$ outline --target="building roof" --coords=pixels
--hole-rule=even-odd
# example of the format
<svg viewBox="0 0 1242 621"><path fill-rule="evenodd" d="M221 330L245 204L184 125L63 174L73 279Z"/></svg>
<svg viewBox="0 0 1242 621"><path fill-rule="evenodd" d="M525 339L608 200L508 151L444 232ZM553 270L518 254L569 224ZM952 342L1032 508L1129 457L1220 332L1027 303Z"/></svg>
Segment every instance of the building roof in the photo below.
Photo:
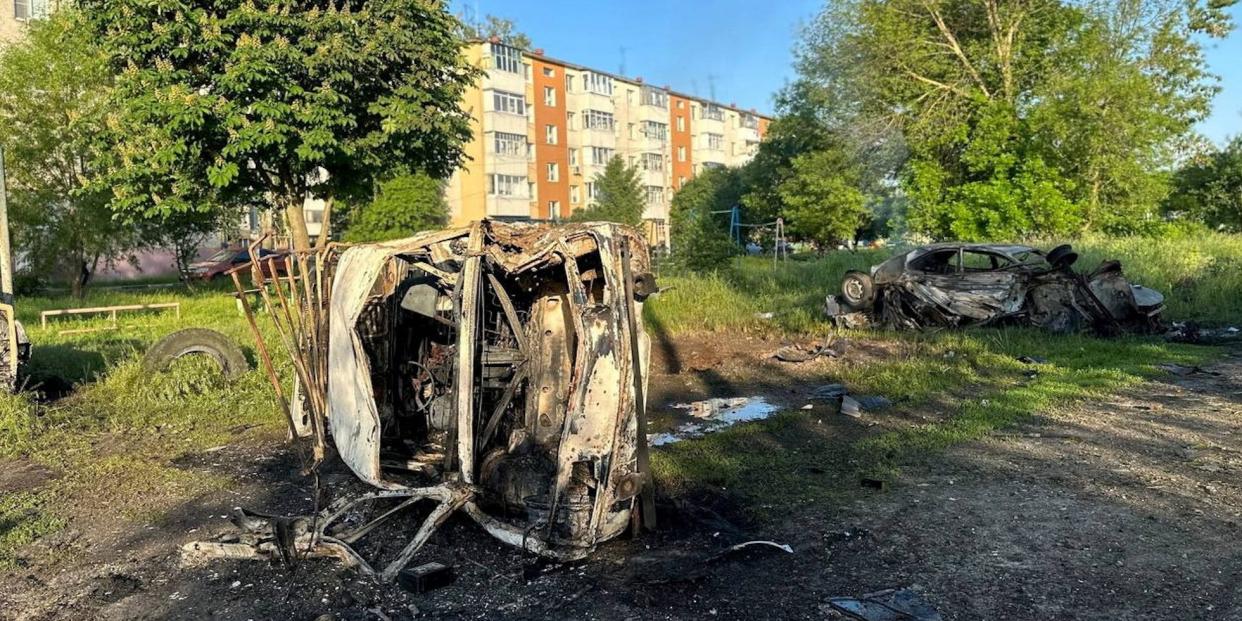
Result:
<svg viewBox="0 0 1242 621"><path fill-rule="evenodd" d="M628 77L616 73L598 69L556 58L545 54L541 48L531 50L522 50L522 56L529 58L536 59L579 71L585 71L608 76L616 80L640 86L644 86L664 91L674 96L704 104L710 104L742 114L749 114L770 121L774 118L770 115L761 113L753 109L745 109L732 104L727 104L673 90L667 86L656 86L645 82L642 77ZM490 40L474 39L470 43L503 43L494 37Z"/></svg>

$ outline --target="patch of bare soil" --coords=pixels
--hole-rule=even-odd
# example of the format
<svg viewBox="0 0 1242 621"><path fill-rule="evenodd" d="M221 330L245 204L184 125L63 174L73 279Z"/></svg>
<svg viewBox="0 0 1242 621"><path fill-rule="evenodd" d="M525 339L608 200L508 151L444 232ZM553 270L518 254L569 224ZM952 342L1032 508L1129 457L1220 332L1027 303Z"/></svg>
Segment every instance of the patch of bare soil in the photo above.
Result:
<svg viewBox="0 0 1242 621"><path fill-rule="evenodd" d="M0 460L0 493L16 492L35 488L56 477L56 473L44 466L26 459Z"/></svg>
<svg viewBox="0 0 1242 621"><path fill-rule="evenodd" d="M453 520L437 533L417 560L450 563L458 575L453 585L421 596L375 584L328 561L308 561L291 570L245 561L216 562L196 569L179 567L177 548L186 541L207 539L229 527L224 518L235 505L282 513L308 513L313 508L312 489L296 472L298 465L279 442L223 448L177 465L187 470L229 476L237 486L188 501L156 523L118 529L106 514L94 524L77 523L28 567L0 575L0 619L315 619L326 613L337 619L828 619L827 598L914 584L949 619L1242 619L1242 549L1237 544L1242 508L1242 359L1231 358L1201 373L1151 382L1113 401L1050 413L1029 425L950 450L916 467L885 491L864 491L844 506L797 509L778 524L738 526L726 506L663 505L662 532L605 544L594 558L578 566L540 567L521 553L492 540L466 520ZM790 365L764 361L782 342L741 338L702 370L659 368L652 381L653 404L702 396L775 395L799 403L804 389L825 381L837 360ZM329 496L360 489L350 474L335 465L322 477ZM765 538L792 545L792 554L766 547L721 556L730 543ZM376 542L367 552L389 558L403 541Z"/></svg>

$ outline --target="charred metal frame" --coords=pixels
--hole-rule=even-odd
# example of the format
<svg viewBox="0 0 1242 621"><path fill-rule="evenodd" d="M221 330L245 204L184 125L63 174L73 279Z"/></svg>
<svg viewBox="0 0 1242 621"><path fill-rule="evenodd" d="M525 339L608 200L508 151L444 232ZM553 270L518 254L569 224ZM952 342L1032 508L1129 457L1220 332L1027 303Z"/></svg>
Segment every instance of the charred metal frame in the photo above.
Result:
<svg viewBox="0 0 1242 621"><path fill-rule="evenodd" d="M233 519L242 534L220 542L194 542L183 547L183 559L336 557L365 574L391 581L449 516L460 509L500 541L552 559L576 560L630 526L655 527L655 515L645 435L645 389L650 346L641 322L642 300L654 290L645 242L633 228L603 223L556 227L483 221L466 228L429 233L405 240L360 246L331 245L319 251L252 259L251 276L295 371L295 387L287 400L255 312L248 302L236 270L232 276L266 373L294 438L307 438L312 446L308 473L326 459L329 435L339 455L360 479L380 490L340 501L313 515L288 519L241 512ZM398 557L378 572L352 546L387 519L423 501L437 502ZM370 502L396 499L402 502L352 530L333 530L342 516ZM418 405L414 414L402 397L402 380L414 387ZM380 458L384 447L408 451L405 461ZM417 352L395 350L405 344L398 339L414 339ZM435 414L452 406L446 429ZM419 287L418 297L409 308L404 298ZM536 387L539 372L554 382ZM282 259L287 264L284 278L274 267ZM269 262L266 278L259 260Z"/></svg>

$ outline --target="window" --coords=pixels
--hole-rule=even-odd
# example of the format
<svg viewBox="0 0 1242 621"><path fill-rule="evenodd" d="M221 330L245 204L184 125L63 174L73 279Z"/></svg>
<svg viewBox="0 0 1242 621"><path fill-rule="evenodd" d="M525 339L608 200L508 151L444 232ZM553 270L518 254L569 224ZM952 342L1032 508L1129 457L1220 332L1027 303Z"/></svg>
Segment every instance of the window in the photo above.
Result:
<svg viewBox="0 0 1242 621"><path fill-rule="evenodd" d="M571 148L569 151L569 164L572 166L578 166L578 149Z"/></svg>
<svg viewBox="0 0 1242 621"><path fill-rule="evenodd" d="M574 92L574 77L567 73L565 77L566 77L566 85L565 89L567 93Z"/></svg>
<svg viewBox="0 0 1242 621"><path fill-rule="evenodd" d="M545 132L546 136L546 144L553 145L558 144L558 129L556 125L546 125Z"/></svg>
<svg viewBox="0 0 1242 621"><path fill-rule="evenodd" d="M524 176L498 174L488 174L489 184L488 194L497 196L520 197L528 196L529 188Z"/></svg>
<svg viewBox="0 0 1242 621"><path fill-rule="evenodd" d="M611 96L613 93L613 81L611 77L607 75L591 72L583 73L584 90L598 94Z"/></svg>
<svg viewBox="0 0 1242 621"><path fill-rule="evenodd" d="M553 162L547 164L546 180L550 182L559 182L559 167L558 163Z"/></svg>
<svg viewBox="0 0 1242 621"><path fill-rule="evenodd" d="M496 43L490 43L493 60L493 65L496 69L512 73L523 74L524 70L521 58L521 52L518 48Z"/></svg>
<svg viewBox="0 0 1242 621"><path fill-rule="evenodd" d="M501 132L493 132L493 138L494 152L498 154L509 155L524 155L527 148L526 135Z"/></svg>
<svg viewBox="0 0 1242 621"><path fill-rule="evenodd" d="M724 110L715 104L707 104L701 108L701 118L722 121L724 120Z"/></svg>
<svg viewBox="0 0 1242 621"><path fill-rule="evenodd" d="M680 176L678 182L678 189L683 188L686 184L687 180L685 176Z"/></svg>
<svg viewBox="0 0 1242 621"><path fill-rule="evenodd" d="M653 121L642 121L642 134L647 138L657 140L662 142L667 140L668 130L667 124Z"/></svg>
<svg viewBox="0 0 1242 621"><path fill-rule="evenodd" d="M544 97L545 105L550 107L554 107L557 105L556 100L556 90L552 87L544 87Z"/></svg>
<svg viewBox="0 0 1242 621"><path fill-rule="evenodd" d="M580 201L580 187L576 185L572 185L570 188L570 200L571 204L578 204Z"/></svg>
<svg viewBox="0 0 1242 621"><path fill-rule="evenodd" d="M678 146L677 150L678 156L678 161L683 162L687 161L685 156L687 155L685 146Z"/></svg>
<svg viewBox="0 0 1242 621"><path fill-rule="evenodd" d="M961 259L961 263L962 271L973 272L999 270L1010 266L1013 262L1003 256L981 251L970 249L963 249Z"/></svg>
<svg viewBox="0 0 1242 621"><path fill-rule="evenodd" d="M30 4L30 0L14 0L14 17L18 20L27 20L31 18Z"/></svg>
<svg viewBox="0 0 1242 621"><path fill-rule="evenodd" d="M582 118L582 129L602 130L612 132L615 127L615 120L613 114L606 112L594 110L584 110Z"/></svg>
<svg viewBox="0 0 1242 621"><path fill-rule="evenodd" d="M681 132L687 131L685 129L685 120L684 116L677 116L676 119L676 131Z"/></svg>
<svg viewBox="0 0 1242 621"><path fill-rule="evenodd" d="M552 200L548 202L548 214L550 218L558 218L560 215L560 205L559 201Z"/></svg>
<svg viewBox="0 0 1242 621"><path fill-rule="evenodd" d="M526 110L524 96L502 91L493 91L493 110L495 111L525 116Z"/></svg>
<svg viewBox="0 0 1242 621"><path fill-rule="evenodd" d="M725 165L719 162L702 162L702 169L724 169Z"/></svg>
<svg viewBox="0 0 1242 621"><path fill-rule="evenodd" d="M684 109L685 101L683 100L678 100L677 103L677 108L680 109Z"/></svg>
<svg viewBox="0 0 1242 621"><path fill-rule="evenodd" d="M667 108L668 104L668 93L659 89L648 87L642 88L642 104Z"/></svg>
<svg viewBox="0 0 1242 621"><path fill-rule="evenodd" d="M658 153L643 153L640 157L639 164L642 169L648 171L664 171L664 158L662 154Z"/></svg>
<svg viewBox="0 0 1242 621"><path fill-rule="evenodd" d="M575 121L575 113L571 111L567 112L567 129L572 130L576 128Z"/></svg>
<svg viewBox="0 0 1242 621"><path fill-rule="evenodd" d="M706 134L707 140L707 148L711 150L724 150L724 136L720 134L708 133Z"/></svg>
<svg viewBox="0 0 1242 621"><path fill-rule="evenodd" d="M741 126L745 128L753 129L757 129L759 125L758 119L755 115L747 114L741 117L740 122Z"/></svg>
<svg viewBox="0 0 1242 621"><path fill-rule="evenodd" d="M543 67L542 72L545 77L555 77L555 70L550 67Z"/></svg>
<svg viewBox="0 0 1242 621"><path fill-rule="evenodd" d="M645 186L647 204L662 204L664 201L664 188L661 186Z"/></svg>
<svg viewBox="0 0 1242 621"><path fill-rule="evenodd" d="M599 194L596 182L589 182L586 184L587 192L587 197L589 201L593 201L597 199Z"/></svg>
<svg viewBox="0 0 1242 621"><path fill-rule="evenodd" d="M607 164L612 158L614 154L614 150L609 148L601 147L591 147L592 155L592 163L598 166Z"/></svg>

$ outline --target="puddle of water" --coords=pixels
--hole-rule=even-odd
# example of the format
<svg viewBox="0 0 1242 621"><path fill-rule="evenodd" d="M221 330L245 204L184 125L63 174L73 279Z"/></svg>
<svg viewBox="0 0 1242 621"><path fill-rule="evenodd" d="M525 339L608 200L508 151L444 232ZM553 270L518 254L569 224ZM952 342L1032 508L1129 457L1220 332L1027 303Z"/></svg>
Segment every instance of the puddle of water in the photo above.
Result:
<svg viewBox="0 0 1242 621"><path fill-rule="evenodd" d="M688 439L696 438L728 427L738 423L762 420L778 411L779 407L770 403L762 396L737 398L718 398L673 405L677 409L686 410L689 415L702 421L684 423L678 426L673 431L647 435L649 445L658 447Z"/></svg>

